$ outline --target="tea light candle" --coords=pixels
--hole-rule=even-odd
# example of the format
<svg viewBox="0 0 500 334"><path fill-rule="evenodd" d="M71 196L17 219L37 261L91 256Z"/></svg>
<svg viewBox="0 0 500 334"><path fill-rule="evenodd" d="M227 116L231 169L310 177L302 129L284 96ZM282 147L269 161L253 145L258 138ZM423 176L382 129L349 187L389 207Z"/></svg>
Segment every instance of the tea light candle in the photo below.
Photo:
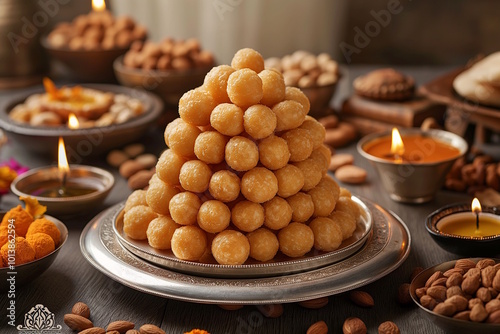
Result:
<svg viewBox="0 0 500 334"><path fill-rule="evenodd" d="M424 131L418 128L406 129L400 133L395 127L392 133L388 132L372 134L361 139L357 146L358 152L372 163L379 175L382 184L394 201L409 203L423 203L429 201L441 187L444 182L446 174L454 161L467 152L467 144L464 139L450 132L435 129Z"/></svg>
<svg viewBox="0 0 500 334"><path fill-rule="evenodd" d="M472 204L472 212L461 212L453 213L440 219L436 224L436 228L442 233L467 237L487 237L496 235L500 235L500 216L490 213L481 212L481 207L479 201L475 198Z"/></svg>

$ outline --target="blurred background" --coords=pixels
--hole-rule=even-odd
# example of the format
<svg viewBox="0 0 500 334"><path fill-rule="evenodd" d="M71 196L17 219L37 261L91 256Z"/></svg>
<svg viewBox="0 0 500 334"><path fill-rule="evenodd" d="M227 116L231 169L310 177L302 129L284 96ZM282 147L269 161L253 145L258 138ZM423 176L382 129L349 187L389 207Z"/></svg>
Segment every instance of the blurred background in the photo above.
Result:
<svg viewBox="0 0 500 334"><path fill-rule="evenodd" d="M184 38L197 37L204 47L213 51L219 63L228 63L235 51L243 47L257 48L265 57L276 56L280 57L300 48L314 53L329 52L338 62L361 64L461 65L479 53L488 54L499 49L498 33L500 29L500 7L496 0L443 0L439 1L425 0L416 1L406 0L307 0L250 0L150 0L146 1L130 0L111 0L105 2L116 15L130 15L139 22L148 26L152 39L158 41L165 37ZM62 4L60 13L52 19L52 23L69 20L76 16L91 11L91 1L73 0L58 0ZM388 20L382 13L391 13ZM345 57L345 52L350 53L349 57Z"/></svg>

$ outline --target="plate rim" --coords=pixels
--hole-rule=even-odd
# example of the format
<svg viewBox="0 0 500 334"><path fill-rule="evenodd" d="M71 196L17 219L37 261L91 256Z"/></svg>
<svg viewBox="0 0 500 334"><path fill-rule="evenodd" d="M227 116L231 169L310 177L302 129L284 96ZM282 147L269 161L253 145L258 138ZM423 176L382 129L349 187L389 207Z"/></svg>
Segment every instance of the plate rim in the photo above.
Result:
<svg viewBox="0 0 500 334"><path fill-rule="evenodd" d="M389 238L383 249L361 264L353 266L339 275L329 275L332 270L349 259L332 265L303 273L256 279L230 279L195 277L155 267L131 254L119 245L121 254L113 254L104 246L104 242L99 235L99 231L113 207L103 211L91 220L83 230L80 237L80 246L82 254L92 266L105 275L122 284L136 290L161 297L190 302L209 304L227 304L250 305L277 303L288 303L334 295L358 288L382 278L396 269L408 258L411 248L411 234L405 223L393 212L363 198L370 208L375 219L379 216L384 217L389 233ZM120 258L124 255L141 264L139 269ZM161 270L162 276L152 275L148 270ZM357 256L367 248L367 244L353 257ZM181 277L184 281L175 281L176 276ZM210 282L212 286L205 286L204 281ZM288 281L284 284L279 284L283 279ZM106 240L111 243L119 241L115 240ZM322 276L317 279L311 276ZM343 280L342 275L347 277Z"/></svg>

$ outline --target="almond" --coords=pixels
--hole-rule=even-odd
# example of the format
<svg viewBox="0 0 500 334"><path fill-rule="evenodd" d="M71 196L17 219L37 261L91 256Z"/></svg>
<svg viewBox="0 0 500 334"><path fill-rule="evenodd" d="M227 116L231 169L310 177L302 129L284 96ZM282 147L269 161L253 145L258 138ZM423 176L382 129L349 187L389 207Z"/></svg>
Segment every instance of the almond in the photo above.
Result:
<svg viewBox="0 0 500 334"><path fill-rule="evenodd" d="M386 321L379 325L378 329L378 333L381 334L400 334L400 331L398 327L395 323L390 321Z"/></svg>
<svg viewBox="0 0 500 334"><path fill-rule="evenodd" d="M439 278L443 277L443 275L441 271L437 271L431 275L426 282L425 285L426 288L429 288L432 284L435 281Z"/></svg>
<svg viewBox="0 0 500 334"><path fill-rule="evenodd" d="M448 278L446 282L446 287L449 288L453 286L460 286L463 280L463 278L461 274L454 272L456 273L452 273Z"/></svg>
<svg viewBox="0 0 500 334"><path fill-rule="evenodd" d="M500 291L500 270L497 270L497 271L494 278L492 282L492 286L495 290Z"/></svg>
<svg viewBox="0 0 500 334"><path fill-rule="evenodd" d="M466 310L466 311L459 312L454 315L453 318L456 319L468 321L470 320L470 310Z"/></svg>
<svg viewBox="0 0 500 334"><path fill-rule="evenodd" d="M283 313L283 306L280 304L268 304L264 305L257 305L256 307L265 317L270 318L275 318L280 317Z"/></svg>
<svg viewBox="0 0 500 334"><path fill-rule="evenodd" d="M107 331L106 334L122 334L120 332L116 330L111 330L113 331Z"/></svg>
<svg viewBox="0 0 500 334"><path fill-rule="evenodd" d="M469 259L460 259L455 262L455 268L459 268L463 270L464 270L464 275L470 269L476 267L476 263L475 263Z"/></svg>
<svg viewBox="0 0 500 334"><path fill-rule="evenodd" d="M89 328L94 327L92 322L88 319L82 316L74 314L65 314L63 320L66 325L71 329L75 331L82 331Z"/></svg>
<svg viewBox="0 0 500 334"><path fill-rule="evenodd" d="M493 266L497 263L493 260L491 259L482 259L477 262L476 267L480 269L483 269L489 266Z"/></svg>
<svg viewBox="0 0 500 334"><path fill-rule="evenodd" d="M332 156L329 167L328 168L330 171L334 171L343 166L348 165L352 165L354 162L354 156L350 154L344 153L340 153Z"/></svg>
<svg viewBox="0 0 500 334"><path fill-rule="evenodd" d="M344 322L342 329L344 334L366 334L367 332L367 328L363 321L361 319L354 317L348 317Z"/></svg>
<svg viewBox="0 0 500 334"><path fill-rule="evenodd" d="M456 311L456 306L454 305L455 304L442 302L442 303L437 304L433 310L435 313L446 316L452 316Z"/></svg>
<svg viewBox="0 0 500 334"><path fill-rule="evenodd" d="M464 293L473 295L478 289L480 285L480 281L479 277L475 276L470 276L465 278L462 283L461 286L462 290Z"/></svg>
<svg viewBox="0 0 500 334"><path fill-rule="evenodd" d="M467 309L468 305L468 301L465 297L457 295L455 295L445 300L445 303L451 303L455 305L456 311L463 311Z"/></svg>
<svg viewBox="0 0 500 334"><path fill-rule="evenodd" d="M351 165L345 165L338 168L335 172L335 177L340 181L344 183L355 184L360 184L366 181L367 175L367 171L362 168L357 166Z"/></svg>
<svg viewBox="0 0 500 334"><path fill-rule="evenodd" d="M310 326L307 331L306 334L327 334L328 332L328 328L327 324L323 321L318 321Z"/></svg>
<svg viewBox="0 0 500 334"><path fill-rule="evenodd" d="M105 334L106 332L106 330L102 328L98 327L92 327L90 328L89 328L79 332L78 334Z"/></svg>
<svg viewBox="0 0 500 334"><path fill-rule="evenodd" d="M482 304L476 304L471 310L470 316L470 320L474 322L481 322L485 320L488 316L488 313Z"/></svg>
<svg viewBox="0 0 500 334"><path fill-rule="evenodd" d="M468 308L471 309L477 304L479 304L483 305L483 302L478 298L473 298L468 301Z"/></svg>
<svg viewBox="0 0 500 334"><path fill-rule="evenodd" d="M135 326L135 324L131 322L122 320L118 321L116 321L109 323L106 330L109 332L110 331L117 331L121 334L123 334L128 330L133 329Z"/></svg>
<svg viewBox="0 0 500 334"><path fill-rule="evenodd" d="M85 303L81 302L77 302L72 308L71 314L79 315L85 318L89 319L90 317L90 310L88 306Z"/></svg>
<svg viewBox="0 0 500 334"><path fill-rule="evenodd" d="M456 295L462 296L464 295L462 290L460 286L452 286L448 288L446 292L446 297L449 298Z"/></svg>
<svg viewBox="0 0 500 334"><path fill-rule="evenodd" d="M485 308L488 313L492 313L496 311L500 310L500 300L496 299L494 299L490 301L485 305Z"/></svg>
<svg viewBox="0 0 500 334"><path fill-rule="evenodd" d="M500 309L489 314L486 320L487 324L488 323L500 324Z"/></svg>
<svg viewBox="0 0 500 334"><path fill-rule="evenodd" d="M426 295L427 289L426 287L421 287L423 288L417 288L415 291L415 293L418 298L422 298L422 296Z"/></svg>
<svg viewBox="0 0 500 334"><path fill-rule="evenodd" d="M357 290L349 292L349 297L352 302L359 306L369 308L374 306L374 301L372 297L369 293L362 291Z"/></svg>
<svg viewBox="0 0 500 334"><path fill-rule="evenodd" d="M141 326L139 330L140 334L165 334L167 333L160 328L154 325L150 324L146 324L142 326Z"/></svg>
<svg viewBox="0 0 500 334"><path fill-rule="evenodd" d="M439 278L432 283L431 286L438 286L438 285L442 286L446 286L447 279L446 277L443 277Z"/></svg>
<svg viewBox="0 0 500 334"><path fill-rule="evenodd" d="M489 288L481 287L477 290L476 295L477 299L478 298L485 303L489 302L492 299L490 291L487 289Z"/></svg>
<svg viewBox="0 0 500 334"><path fill-rule="evenodd" d="M466 272L463 269L459 268L452 268L443 273L443 276L448 277L455 273L460 273L458 274L462 275Z"/></svg>
<svg viewBox="0 0 500 334"><path fill-rule="evenodd" d="M139 330L133 329L129 330L124 334L140 334Z"/></svg>
<svg viewBox="0 0 500 334"><path fill-rule="evenodd" d="M433 310L437 304L437 301L433 298L427 295L425 295L420 298L420 304L424 307L430 310Z"/></svg>
<svg viewBox="0 0 500 334"><path fill-rule="evenodd" d="M446 298L446 287L440 285L438 286L433 286L427 289L427 295L437 300L438 301L444 301Z"/></svg>
<svg viewBox="0 0 500 334"><path fill-rule="evenodd" d="M318 298L299 302L299 305L306 308L313 309L318 309L323 307L327 305L329 300L328 297L321 297L323 298Z"/></svg>

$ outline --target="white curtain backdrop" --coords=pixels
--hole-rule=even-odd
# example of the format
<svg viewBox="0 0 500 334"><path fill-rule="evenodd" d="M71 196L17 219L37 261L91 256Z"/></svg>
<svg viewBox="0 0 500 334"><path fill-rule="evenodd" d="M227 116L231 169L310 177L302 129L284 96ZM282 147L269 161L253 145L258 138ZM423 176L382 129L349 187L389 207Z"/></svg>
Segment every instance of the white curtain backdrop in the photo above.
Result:
<svg viewBox="0 0 500 334"><path fill-rule="evenodd" d="M150 39L157 41L169 36L179 40L194 37L199 39L203 47L214 52L218 63L229 63L236 50L245 47L251 47L259 51L265 58L273 56L281 57L301 48L315 53L326 52L338 59L341 30L344 24L346 1L342 0L140 0L111 0L112 9L116 15L129 15L148 27L150 31Z"/></svg>

